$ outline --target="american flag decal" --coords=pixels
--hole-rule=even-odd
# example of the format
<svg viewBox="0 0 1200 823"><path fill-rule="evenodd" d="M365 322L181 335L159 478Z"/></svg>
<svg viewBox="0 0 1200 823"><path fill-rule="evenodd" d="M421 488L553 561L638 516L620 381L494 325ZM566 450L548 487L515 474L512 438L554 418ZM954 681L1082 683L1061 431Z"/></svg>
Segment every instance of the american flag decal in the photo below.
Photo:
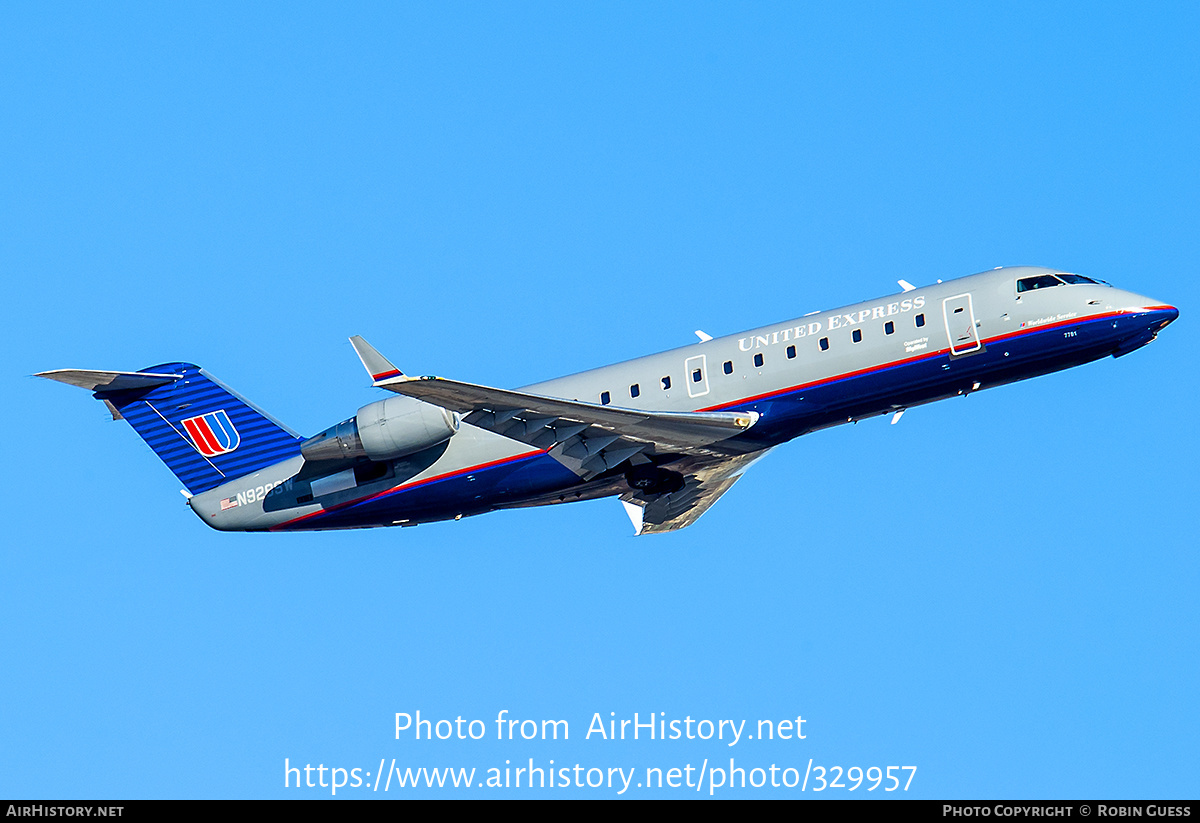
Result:
<svg viewBox="0 0 1200 823"><path fill-rule="evenodd" d="M220 503L220 510L223 511L236 507L239 505L235 498L225 498Z"/></svg>
<svg viewBox="0 0 1200 823"><path fill-rule="evenodd" d="M236 449L240 442L240 437L233 425L226 411L224 409L202 415L185 419L181 423L197 449L203 456L210 457L227 453Z"/></svg>

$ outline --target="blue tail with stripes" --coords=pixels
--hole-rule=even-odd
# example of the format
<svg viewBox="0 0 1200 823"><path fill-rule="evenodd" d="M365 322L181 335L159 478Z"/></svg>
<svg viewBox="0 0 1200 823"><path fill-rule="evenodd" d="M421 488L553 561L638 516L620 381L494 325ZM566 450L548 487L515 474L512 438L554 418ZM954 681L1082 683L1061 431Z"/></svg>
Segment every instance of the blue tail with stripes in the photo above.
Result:
<svg viewBox="0 0 1200 823"><path fill-rule="evenodd" d="M94 385L95 397L108 403L116 416L125 418L193 495L299 454L302 438L194 365L178 362L152 367L111 381L108 385Z"/></svg>

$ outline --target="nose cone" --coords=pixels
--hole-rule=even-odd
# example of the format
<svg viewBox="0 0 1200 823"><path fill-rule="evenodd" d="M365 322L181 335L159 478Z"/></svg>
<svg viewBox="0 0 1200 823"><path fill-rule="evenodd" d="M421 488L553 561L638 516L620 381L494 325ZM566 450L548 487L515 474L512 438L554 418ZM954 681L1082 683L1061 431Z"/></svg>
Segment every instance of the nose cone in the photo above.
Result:
<svg viewBox="0 0 1200 823"><path fill-rule="evenodd" d="M1156 333L1164 328L1179 317L1179 312L1177 308L1173 306L1165 304L1149 305L1141 310L1145 312L1148 328Z"/></svg>
<svg viewBox="0 0 1200 823"><path fill-rule="evenodd" d="M1144 346L1155 340L1159 332L1177 318L1179 314L1178 309L1168 304L1160 303L1131 294L1133 298L1122 313L1127 320L1120 320L1122 339L1112 353L1114 357L1120 357ZM1118 322L1114 321L1113 328L1118 329Z"/></svg>
<svg viewBox="0 0 1200 823"><path fill-rule="evenodd" d="M1123 313L1134 315L1144 322L1144 327L1150 331L1157 332L1178 318L1179 312L1176 307L1151 298L1128 292L1128 303Z"/></svg>

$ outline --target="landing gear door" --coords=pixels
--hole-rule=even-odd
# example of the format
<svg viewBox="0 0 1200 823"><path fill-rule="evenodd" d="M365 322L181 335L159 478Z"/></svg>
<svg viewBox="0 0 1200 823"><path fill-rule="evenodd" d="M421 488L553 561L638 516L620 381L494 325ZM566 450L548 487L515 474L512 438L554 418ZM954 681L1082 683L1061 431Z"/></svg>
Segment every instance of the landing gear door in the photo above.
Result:
<svg viewBox="0 0 1200 823"><path fill-rule="evenodd" d="M975 320L971 295L967 293L947 298L943 302L943 313L952 356L972 353L980 350L982 346Z"/></svg>
<svg viewBox="0 0 1200 823"><path fill-rule="evenodd" d="M709 393L706 364L706 355L700 355L685 359L685 380L689 396L693 398L703 396Z"/></svg>

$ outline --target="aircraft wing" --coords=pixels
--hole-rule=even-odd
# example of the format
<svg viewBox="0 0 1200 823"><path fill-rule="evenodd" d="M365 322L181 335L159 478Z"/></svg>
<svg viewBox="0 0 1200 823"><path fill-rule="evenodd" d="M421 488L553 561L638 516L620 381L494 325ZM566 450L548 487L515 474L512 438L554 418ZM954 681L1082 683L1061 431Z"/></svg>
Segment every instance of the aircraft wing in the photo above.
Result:
<svg viewBox="0 0 1200 823"><path fill-rule="evenodd" d="M718 458L745 451L725 441L750 428L758 419L757 412L655 412L612 407L483 386L437 377L411 377L404 375L360 337L350 338L376 386L458 412L465 422L542 449L586 480L639 454L676 454L694 457Z"/></svg>
<svg viewBox="0 0 1200 823"><path fill-rule="evenodd" d="M699 463L689 471L685 469L685 485L678 490L667 494L648 495L644 492L628 492L620 498L634 526L637 535L669 532L687 527L700 518L742 475L750 466L765 455L766 451Z"/></svg>

